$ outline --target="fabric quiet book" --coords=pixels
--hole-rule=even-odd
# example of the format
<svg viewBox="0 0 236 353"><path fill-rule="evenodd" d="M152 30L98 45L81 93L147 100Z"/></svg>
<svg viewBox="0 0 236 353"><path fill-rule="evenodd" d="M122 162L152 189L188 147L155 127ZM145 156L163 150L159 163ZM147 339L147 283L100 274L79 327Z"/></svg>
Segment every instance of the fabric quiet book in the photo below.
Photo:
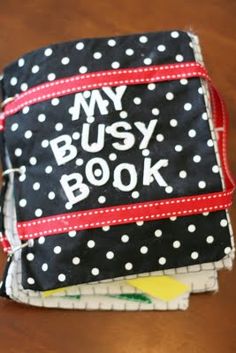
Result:
<svg viewBox="0 0 236 353"><path fill-rule="evenodd" d="M85 39L55 44L27 53L6 67L1 78L2 104L0 131L0 146L3 181L1 196L1 244L8 257L1 288L1 295L19 302L39 306L64 308L118 310L163 310L186 309L190 293L218 290L217 271L224 268L231 269L234 256L234 244L228 209L232 202L234 180L229 171L226 152L228 117L224 104L212 82L204 65L197 35L189 32L173 30L163 32L135 34L115 37Z"/></svg>

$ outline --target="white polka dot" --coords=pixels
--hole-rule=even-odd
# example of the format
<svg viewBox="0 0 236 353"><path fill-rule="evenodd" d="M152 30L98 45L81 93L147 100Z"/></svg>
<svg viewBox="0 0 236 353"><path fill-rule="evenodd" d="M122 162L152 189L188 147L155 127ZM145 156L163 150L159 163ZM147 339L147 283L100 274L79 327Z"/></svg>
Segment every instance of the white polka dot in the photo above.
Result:
<svg viewBox="0 0 236 353"><path fill-rule="evenodd" d="M80 258L79 257L75 257L72 259L72 263L75 265L78 265L80 262Z"/></svg>
<svg viewBox="0 0 236 353"><path fill-rule="evenodd" d="M198 187L202 189L206 187L206 182L204 181L199 181L198 186Z"/></svg>
<svg viewBox="0 0 236 353"><path fill-rule="evenodd" d="M198 88L198 93L201 94L203 94L203 88L201 87Z"/></svg>
<svg viewBox="0 0 236 353"><path fill-rule="evenodd" d="M109 41L108 39L108 44L110 47L114 47L116 45L116 41L114 39L110 39Z"/></svg>
<svg viewBox="0 0 236 353"><path fill-rule="evenodd" d="M98 198L98 202L102 204L106 202L106 197L104 196L99 196Z"/></svg>
<svg viewBox="0 0 236 353"><path fill-rule="evenodd" d="M110 230L110 226L106 226L102 227L103 232L104 231L106 231Z"/></svg>
<svg viewBox="0 0 236 353"><path fill-rule="evenodd" d="M48 197L51 201L52 200L55 198L55 193L51 191L51 192L48 193Z"/></svg>
<svg viewBox="0 0 236 353"><path fill-rule="evenodd" d="M203 216L208 216L209 214L209 212L203 212L203 214L202 212Z"/></svg>
<svg viewBox="0 0 236 353"><path fill-rule="evenodd" d="M30 139L32 136L32 131L31 130L27 130L24 135L26 139Z"/></svg>
<svg viewBox="0 0 236 353"><path fill-rule="evenodd" d="M37 73L39 70L39 66L38 65L34 65L31 70L33 74L34 73Z"/></svg>
<svg viewBox="0 0 236 353"><path fill-rule="evenodd" d="M10 81L11 86L15 86L17 84L18 80L16 77L12 77Z"/></svg>
<svg viewBox="0 0 236 353"><path fill-rule="evenodd" d="M196 260L199 256L198 252L195 251L191 253L191 258L194 260Z"/></svg>
<svg viewBox="0 0 236 353"><path fill-rule="evenodd" d="M188 80L186 79L181 79L180 82L181 85L187 85L188 84Z"/></svg>
<svg viewBox="0 0 236 353"><path fill-rule="evenodd" d="M16 148L14 154L15 152L15 156L20 157L22 154L22 149L18 148Z"/></svg>
<svg viewBox="0 0 236 353"><path fill-rule="evenodd" d="M192 138L196 136L196 131L193 129L192 129L188 131L188 136Z"/></svg>
<svg viewBox="0 0 236 353"><path fill-rule="evenodd" d="M148 40L147 36L143 36L145 35L139 37L139 41L142 43L146 43Z"/></svg>
<svg viewBox="0 0 236 353"><path fill-rule="evenodd" d="M72 238L76 236L77 232L75 231L69 231L68 234L68 236Z"/></svg>
<svg viewBox="0 0 236 353"><path fill-rule="evenodd" d="M125 53L127 54L125 55L132 56L134 54L134 50L130 48L128 48L129 49L126 49Z"/></svg>
<svg viewBox="0 0 236 353"><path fill-rule="evenodd" d="M79 158L75 160L77 161L75 162L77 166L79 166L83 165L83 159Z"/></svg>
<svg viewBox="0 0 236 353"><path fill-rule="evenodd" d="M135 97L133 100L133 102L137 105L141 104L141 98L139 97Z"/></svg>
<svg viewBox="0 0 236 353"><path fill-rule="evenodd" d="M40 183L39 182L35 182L33 185L33 189L35 190L39 190L40 188Z"/></svg>
<svg viewBox="0 0 236 353"><path fill-rule="evenodd" d="M211 236L207 236L206 241L206 242L210 244L214 242L214 237L210 235Z"/></svg>
<svg viewBox="0 0 236 353"><path fill-rule="evenodd" d="M192 109L192 104L190 103L185 103L184 106L184 110L189 111Z"/></svg>
<svg viewBox="0 0 236 353"><path fill-rule="evenodd" d="M122 119L128 118L127 117L128 115L126 111L121 111L120 114L119 114Z"/></svg>
<svg viewBox="0 0 236 353"><path fill-rule="evenodd" d="M61 131L63 128L63 124L61 123L57 123L55 126L55 130L57 131Z"/></svg>
<svg viewBox="0 0 236 353"><path fill-rule="evenodd" d="M57 98L53 98L51 101L51 103L53 106L57 106L60 102L61 101Z"/></svg>
<svg viewBox="0 0 236 353"><path fill-rule="evenodd" d="M170 122L170 126L175 127L179 124L178 123L176 119L171 119Z"/></svg>
<svg viewBox="0 0 236 353"><path fill-rule="evenodd" d="M53 169L52 166L48 166L45 168L45 172L48 174L50 174L51 173Z"/></svg>
<svg viewBox="0 0 236 353"><path fill-rule="evenodd" d="M65 205L65 208L69 210L72 209L73 205L69 202L68 201Z"/></svg>
<svg viewBox="0 0 236 353"><path fill-rule="evenodd" d="M191 233L196 231L196 226L194 224L190 224L188 227L188 231L191 232Z"/></svg>
<svg viewBox="0 0 236 353"><path fill-rule="evenodd" d="M13 123L11 126L11 131L16 131L17 130L19 126L18 123Z"/></svg>
<svg viewBox="0 0 236 353"><path fill-rule="evenodd" d="M152 90L150 91L155 90L156 86L154 83L151 83L147 85L148 90Z"/></svg>
<svg viewBox="0 0 236 353"><path fill-rule="evenodd" d="M50 75L49 73L47 77L48 81L52 81L55 80L56 76L54 73L50 73Z"/></svg>
<svg viewBox="0 0 236 353"><path fill-rule="evenodd" d="M99 52L95 52L93 55L94 58L96 59L100 59L102 56L103 55Z"/></svg>
<svg viewBox="0 0 236 353"><path fill-rule="evenodd" d="M199 163L201 160L201 156L200 155L196 155L193 157L193 161L196 163Z"/></svg>
<svg viewBox="0 0 236 353"><path fill-rule="evenodd" d="M90 240L87 242L87 246L90 248L93 248L95 245L95 241L94 240Z"/></svg>
<svg viewBox="0 0 236 353"><path fill-rule="evenodd" d="M160 113L159 109L157 108L153 108L152 110L152 114L155 116L159 115Z"/></svg>
<svg viewBox="0 0 236 353"><path fill-rule="evenodd" d="M76 133L75 131L72 135L72 137L74 140L78 140L80 137L80 133L76 131Z"/></svg>
<svg viewBox="0 0 236 353"><path fill-rule="evenodd" d="M145 223L142 221L138 221L136 222L137 226L141 226Z"/></svg>
<svg viewBox="0 0 236 353"><path fill-rule="evenodd" d="M108 251L106 254L106 258L109 259L109 260L114 258L114 253L112 251Z"/></svg>
<svg viewBox="0 0 236 353"><path fill-rule="evenodd" d="M33 261L34 259L34 254L32 253L28 253L26 256L27 260L29 261Z"/></svg>
<svg viewBox="0 0 236 353"><path fill-rule="evenodd" d="M214 173L218 173L219 172L219 168L218 165L214 165L212 168L212 172Z"/></svg>
<svg viewBox="0 0 236 353"><path fill-rule="evenodd" d="M174 98L174 94L172 92L168 92L166 95L166 99L169 100L173 100Z"/></svg>
<svg viewBox="0 0 236 353"><path fill-rule="evenodd" d="M146 254L148 251L148 247L146 246L142 246L140 249L140 253L142 254Z"/></svg>
<svg viewBox="0 0 236 353"><path fill-rule="evenodd" d="M18 61L18 65L19 67L23 67L25 63L25 62L24 58L20 58Z"/></svg>
<svg viewBox="0 0 236 353"><path fill-rule="evenodd" d="M134 197L135 199L139 197L139 192L137 191L133 191L131 195L133 199Z"/></svg>
<svg viewBox="0 0 236 353"><path fill-rule="evenodd" d="M174 221L178 218L175 216L174 216L170 217L171 222L172 221Z"/></svg>
<svg viewBox="0 0 236 353"><path fill-rule="evenodd" d="M29 112L30 108L27 106L23 108L22 111L23 114L27 114Z"/></svg>
<svg viewBox="0 0 236 353"><path fill-rule="evenodd" d="M82 42L78 42L76 45L76 49L78 50L82 50L84 47L84 43Z"/></svg>
<svg viewBox="0 0 236 353"><path fill-rule="evenodd" d="M58 275L58 279L60 282L64 282L66 279L66 278L65 274L62 273Z"/></svg>
<svg viewBox="0 0 236 353"><path fill-rule="evenodd" d="M27 283L31 285L35 284L35 280L31 277L28 277L27 279Z"/></svg>
<svg viewBox="0 0 236 353"><path fill-rule="evenodd" d="M89 98L91 96L91 92L88 90L86 91L84 91L83 94L84 98Z"/></svg>
<svg viewBox="0 0 236 353"><path fill-rule="evenodd" d="M117 159L117 155L115 153L111 153L109 156L109 158L111 161L115 161Z"/></svg>
<svg viewBox="0 0 236 353"><path fill-rule="evenodd" d="M125 264L125 269L129 271L130 269L131 271L133 267L132 263L129 262Z"/></svg>
<svg viewBox="0 0 236 353"><path fill-rule="evenodd" d="M79 72L82 74L86 73L87 71L87 67L86 66L82 66L79 68Z"/></svg>
<svg viewBox="0 0 236 353"><path fill-rule="evenodd" d="M209 119L208 118L207 113L205 111L202 115L202 119L205 120Z"/></svg>
<svg viewBox="0 0 236 353"><path fill-rule="evenodd" d="M61 61L62 64L65 65L69 64L70 60L69 57L63 57Z"/></svg>
<svg viewBox="0 0 236 353"><path fill-rule="evenodd" d="M129 240L129 236L125 234L123 236L122 234L121 240L123 243L127 243Z"/></svg>
<svg viewBox="0 0 236 353"><path fill-rule="evenodd" d="M98 268L93 268L91 271L92 275L95 276L99 275L99 271L100 272Z"/></svg>
<svg viewBox="0 0 236 353"><path fill-rule="evenodd" d="M152 62L151 58L145 58L143 61L145 65L151 65L152 63Z"/></svg>
<svg viewBox="0 0 236 353"><path fill-rule="evenodd" d="M57 254L61 253L61 249L62 251L61 246L55 246L53 250L55 254Z"/></svg>
<svg viewBox="0 0 236 353"><path fill-rule="evenodd" d="M25 199L21 199L19 202L19 206L21 207L25 207L27 204L27 200Z"/></svg>
<svg viewBox="0 0 236 353"><path fill-rule="evenodd" d="M160 265L164 265L166 262L166 258L164 257L160 257L158 261Z"/></svg>
<svg viewBox="0 0 236 353"><path fill-rule="evenodd" d="M173 187L169 186L168 185L165 189L165 192L168 193L172 193L173 191Z"/></svg>
<svg viewBox="0 0 236 353"><path fill-rule="evenodd" d="M213 147L214 145L212 138L211 140L210 138L207 142L207 146L209 147Z"/></svg>
<svg viewBox="0 0 236 353"><path fill-rule="evenodd" d="M228 223L226 219L222 219L220 222L221 227L225 227L229 224Z"/></svg>
<svg viewBox="0 0 236 353"><path fill-rule="evenodd" d="M41 267L42 271L46 272L48 269L48 265L49 264L45 263L44 264L43 263Z"/></svg>
<svg viewBox="0 0 236 353"><path fill-rule="evenodd" d="M42 214L42 210L38 208L38 209L35 210L35 215L36 217L40 217Z"/></svg>
<svg viewBox="0 0 236 353"><path fill-rule="evenodd" d="M161 134L157 134L156 139L158 142L162 142L164 140L164 136Z"/></svg>
<svg viewBox="0 0 236 353"><path fill-rule="evenodd" d="M53 55L52 54L53 52L51 48L47 48L46 50L45 48L44 55L47 56Z"/></svg>
<svg viewBox="0 0 236 353"><path fill-rule="evenodd" d="M95 169L94 171L94 175L97 177L101 176L102 174L102 170L100 169Z"/></svg>
<svg viewBox="0 0 236 353"><path fill-rule="evenodd" d="M180 145L176 145L175 148L176 153L177 152L181 152L183 149L184 148Z"/></svg>
<svg viewBox="0 0 236 353"><path fill-rule="evenodd" d="M150 153L149 149L144 149L142 152L143 157L144 156L148 156Z"/></svg>
<svg viewBox="0 0 236 353"><path fill-rule="evenodd" d="M175 248L179 248L181 245L180 241L177 240L173 242L173 247Z"/></svg>
<svg viewBox="0 0 236 353"><path fill-rule="evenodd" d="M171 37L174 38L178 38L179 36L179 32L175 31L172 31L171 33Z"/></svg>
<svg viewBox="0 0 236 353"><path fill-rule="evenodd" d="M93 123L95 120L95 118L91 116L88 116L87 119L88 124L89 123Z"/></svg>
<svg viewBox="0 0 236 353"><path fill-rule="evenodd" d="M111 66L113 69L118 69L120 67L120 63L116 61L112 63Z"/></svg>
<svg viewBox="0 0 236 353"><path fill-rule="evenodd" d="M183 179L187 177L187 172L184 170L183 170L179 172L179 177Z"/></svg>
<svg viewBox="0 0 236 353"><path fill-rule="evenodd" d="M164 52L166 50L166 46L164 45L159 45L158 44L157 49L159 52Z"/></svg>
<svg viewBox="0 0 236 353"><path fill-rule="evenodd" d="M178 54L178 56L177 54L175 58L177 62L182 62L184 59L182 55L180 54Z"/></svg>
<svg viewBox="0 0 236 353"><path fill-rule="evenodd" d="M160 229L156 229L154 233L156 237L161 237L162 235L162 231Z"/></svg>
<svg viewBox="0 0 236 353"><path fill-rule="evenodd" d="M21 91L25 92L28 88L28 84L23 82L20 87Z"/></svg>
<svg viewBox="0 0 236 353"><path fill-rule="evenodd" d="M38 117L38 121L40 122L44 122L46 119L46 115L44 114L39 114Z"/></svg>
<svg viewBox="0 0 236 353"><path fill-rule="evenodd" d="M229 247L226 247L224 250L224 252L227 256L231 251L232 249Z"/></svg>
<svg viewBox="0 0 236 353"><path fill-rule="evenodd" d="M44 236L40 236L38 239L38 243L42 245L43 244L45 243L45 237Z"/></svg>

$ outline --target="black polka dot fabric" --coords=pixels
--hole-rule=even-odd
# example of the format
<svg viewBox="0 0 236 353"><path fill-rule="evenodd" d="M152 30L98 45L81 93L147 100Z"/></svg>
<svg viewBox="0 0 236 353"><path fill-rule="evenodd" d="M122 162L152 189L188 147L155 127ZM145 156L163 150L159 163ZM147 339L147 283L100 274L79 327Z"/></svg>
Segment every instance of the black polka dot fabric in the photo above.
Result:
<svg viewBox="0 0 236 353"><path fill-rule="evenodd" d="M222 183L204 97L204 89L199 78L194 78L142 85L124 86L85 92L52 99L28 107L6 120L4 139L13 167L23 170L22 175L15 175L14 186L17 220L22 221L69 212L109 206L221 191ZM22 287L37 290L44 290L129 275L214 261L222 258L231 251L230 236L225 211L219 211L214 213L113 226L42 237L31 241L29 246L22 250ZM192 40L186 32L170 31L116 37L87 39L51 45L23 56L5 68L2 83L3 98L11 97L41 83L77 74L103 70L195 61ZM72 185L76 181L80 186L72 193ZM63 144L70 148L63 152Z"/></svg>

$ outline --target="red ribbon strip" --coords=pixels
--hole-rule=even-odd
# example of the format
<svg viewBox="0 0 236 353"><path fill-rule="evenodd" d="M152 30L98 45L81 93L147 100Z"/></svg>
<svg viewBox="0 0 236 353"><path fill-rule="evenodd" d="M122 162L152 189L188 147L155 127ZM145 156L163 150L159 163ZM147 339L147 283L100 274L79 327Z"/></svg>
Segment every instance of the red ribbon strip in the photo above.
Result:
<svg viewBox="0 0 236 353"><path fill-rule="evenodd" d="M216 90L211 84L210 80L205 68L196 62L189 62L181 64L174 64L104 71L81 75L74 76L39 85L32 88L25 92L18 95L10 102L5 106L2 121L7 117L16 113L26 106L49 100L53 98L75 93L81 91L110 86L145 84L152 82L157 82L175 80L198 77L206 79L209 83L213 115L214 128L220 128L218 142L218 147L221 160L223 174L225 186L225 190L219 192L189 196L139 203L114 206L75 212L70 212L26 221L16 222L20 240L25 240L42 236L54 235L71 231L78 230L130 223L141 221L148 221L172 217L185 216L207 212L214 212L220 210L227 209L232 203L232 196L235 186L235 182L229 170L227 159L226 146L228 126L228 116L223 102Z"/></svg>

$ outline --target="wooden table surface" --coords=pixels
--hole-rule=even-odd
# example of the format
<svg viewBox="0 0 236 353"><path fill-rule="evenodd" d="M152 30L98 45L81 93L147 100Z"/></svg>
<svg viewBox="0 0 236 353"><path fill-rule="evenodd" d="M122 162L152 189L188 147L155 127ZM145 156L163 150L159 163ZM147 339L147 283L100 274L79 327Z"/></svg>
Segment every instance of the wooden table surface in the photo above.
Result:
<svg viewBox="0 0 236 353"><path fill-rule="evenodd" d="M225 99L231 116L231 128L229 146L231 164L236 175L236 108L234 104L236 96L236 69L235 65L236 47L235 35L236 31L236 0L200 0L196 1L174 0L121 0L117 1L107 0L92 1L84 0L2 0L0 6L0 68L26 52L51 43L86 37L118 35L146 31L155 31L169 29L193 29L200 37L205 61L211 76ZM186 353L232 353L236 352L236 271L220 273L220 291L216 294L191 295L190 308L185 312L139 312L133 313L65 311L33 308L0 299L0 352L17 353L59 353L63 352L100 353L173 353L177 352ZM236 230L236 207L231 212L234 227ZM1 254L1 268L5 261L5 256Z"/></svg>

